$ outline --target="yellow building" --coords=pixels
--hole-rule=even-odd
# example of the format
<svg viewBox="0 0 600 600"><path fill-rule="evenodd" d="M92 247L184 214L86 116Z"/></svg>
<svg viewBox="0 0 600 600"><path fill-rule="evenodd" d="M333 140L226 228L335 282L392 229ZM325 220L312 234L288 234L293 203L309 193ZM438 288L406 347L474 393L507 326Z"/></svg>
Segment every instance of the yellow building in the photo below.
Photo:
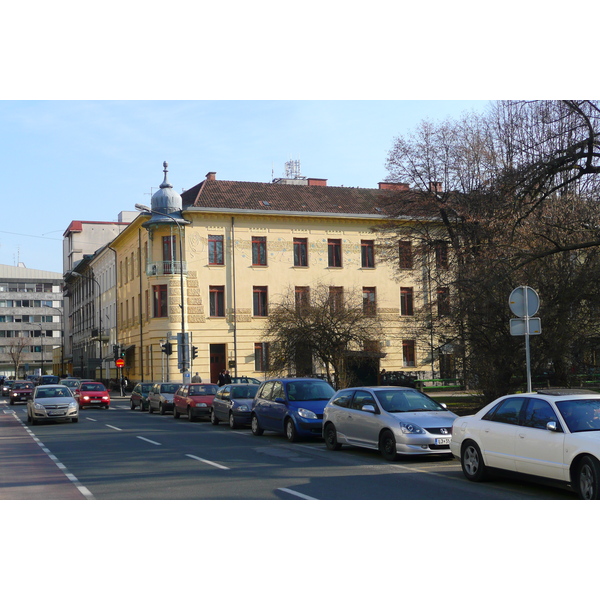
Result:
<svg viewBox="0 0 600 600"><path fill-rule="evenodd" d="M375 306L383 328L373 334L381 353L378 367L389 371L432 372L432 347L422 346L408 332L420 292L419 275L408 260L400 274L377 258L376 237L371 228L384 219L383 198L391 193L392 184L379 184L379 189L328 187L323 179L276 180L272 183L220 181L211 171L201 183L179 196L168 181L165 162L165 178L150 207L136 206L143 211L110 245L117 255L117 318L118 342L125 351L125 373L131 381L188 381L197 371L204 381L215 381L220 370L228 367L232 375L265 377L267 349L262 329L268 316L269 305L290 292L300 294L319 284L362 292L364 305ZM177 333L187 334L197 353L190 366L178 364ZM166 341L172 343L173 354L162 352Z"/></svg>

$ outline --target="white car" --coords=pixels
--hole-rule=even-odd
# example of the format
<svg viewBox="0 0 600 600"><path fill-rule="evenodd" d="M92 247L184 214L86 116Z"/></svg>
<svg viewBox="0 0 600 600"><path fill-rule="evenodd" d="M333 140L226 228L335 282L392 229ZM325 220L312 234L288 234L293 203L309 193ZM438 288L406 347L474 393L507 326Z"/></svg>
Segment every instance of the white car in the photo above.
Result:
<svg viewBox="0 0 600 600"><path fill-rule="evenodd" d="M542 392L509 395L499 398L472 416L457 418L453 425L450 447L453 455L460 460L465 477L472 481L482 481L489 477L490 471L496 469L536 478L548 483L565 485L573 489L584 499L600 499L600 394L588 391L560 390L549 390Z"/></svg>
<svg viewBox="0 0 600 600"><path fill-rule="evenodd" d="M337 392L331 399L325 409L323 419L323 436L328 450L337 450L344 444L379 450L384 459L392 461L396 459L398 454L407 455L443 454L450 455L449 443L452 425L457 416L441 404L413 388L381 386L376 387L348 388Z"/></svg>
<svg viewBox="0 0 600 600"><path fill-rule="evenodd" d="M27 420L32 426L41 421L50 420L67 420L75 423L78 422L79 412L78 404L71 391L66 385L60 385L51 384L47 385L40 385L35 388L32 398L28 399L27 406Z"/></svg>

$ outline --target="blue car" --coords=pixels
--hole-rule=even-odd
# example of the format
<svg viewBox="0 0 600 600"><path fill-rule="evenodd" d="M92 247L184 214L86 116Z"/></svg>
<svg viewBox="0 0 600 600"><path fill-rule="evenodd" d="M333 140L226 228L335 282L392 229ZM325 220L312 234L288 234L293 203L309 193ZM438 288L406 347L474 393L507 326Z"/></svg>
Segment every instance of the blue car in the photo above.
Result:
<svg viewBox="0 0 600 600"><path fill-rule="evenodd" d="M259 436L266 430L284 433L290 442L295 442L304 437L322 437L322 427L323 411L329 400L336 393L330 384L320 379L308 378L285 378L268 380L261 385L252 403L251 422L251 429L253 434Z"/></svg>

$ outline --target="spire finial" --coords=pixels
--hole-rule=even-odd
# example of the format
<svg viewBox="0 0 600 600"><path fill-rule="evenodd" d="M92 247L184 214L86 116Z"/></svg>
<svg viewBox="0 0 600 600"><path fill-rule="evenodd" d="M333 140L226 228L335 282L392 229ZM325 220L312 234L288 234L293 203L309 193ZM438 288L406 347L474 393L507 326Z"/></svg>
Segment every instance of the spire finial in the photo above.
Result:
<svg viewBox="0 0 600 600"><path fill-rule="evenodd" d="M161 189L168 188L172 188L172 185L168 182L167 178L168 168L168 164L165 160L163 163L164 170L163 168L164 174L164 180L162 184L160 186Z"/></svg>

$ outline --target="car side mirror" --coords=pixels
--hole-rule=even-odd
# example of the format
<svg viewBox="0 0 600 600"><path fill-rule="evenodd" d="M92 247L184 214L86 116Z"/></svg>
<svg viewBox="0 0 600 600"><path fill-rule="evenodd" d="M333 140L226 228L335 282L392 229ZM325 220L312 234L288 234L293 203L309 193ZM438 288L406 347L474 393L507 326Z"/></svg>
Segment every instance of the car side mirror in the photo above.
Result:
<svg viewBox="0 0 600 600"><path fill-rule="evenodd" d="M274 399L275 402L281 404L286 404L286 402L284 398L278 397Z"/></svg>
<svg viewBox="0 0 600 600"><path fill-rule="evenodd" d="M376 414L377 410L376 410L375 406L367 404L363 406L361 410L365 412L369 412L375 414Z"/></svg>
<svg viewBox="0 0 600 600"><path fill-rule="evenodd" d="M546 425L546 429L553 432L560 432L561 430L557 423L554 421L549 421Z"/></svg>

